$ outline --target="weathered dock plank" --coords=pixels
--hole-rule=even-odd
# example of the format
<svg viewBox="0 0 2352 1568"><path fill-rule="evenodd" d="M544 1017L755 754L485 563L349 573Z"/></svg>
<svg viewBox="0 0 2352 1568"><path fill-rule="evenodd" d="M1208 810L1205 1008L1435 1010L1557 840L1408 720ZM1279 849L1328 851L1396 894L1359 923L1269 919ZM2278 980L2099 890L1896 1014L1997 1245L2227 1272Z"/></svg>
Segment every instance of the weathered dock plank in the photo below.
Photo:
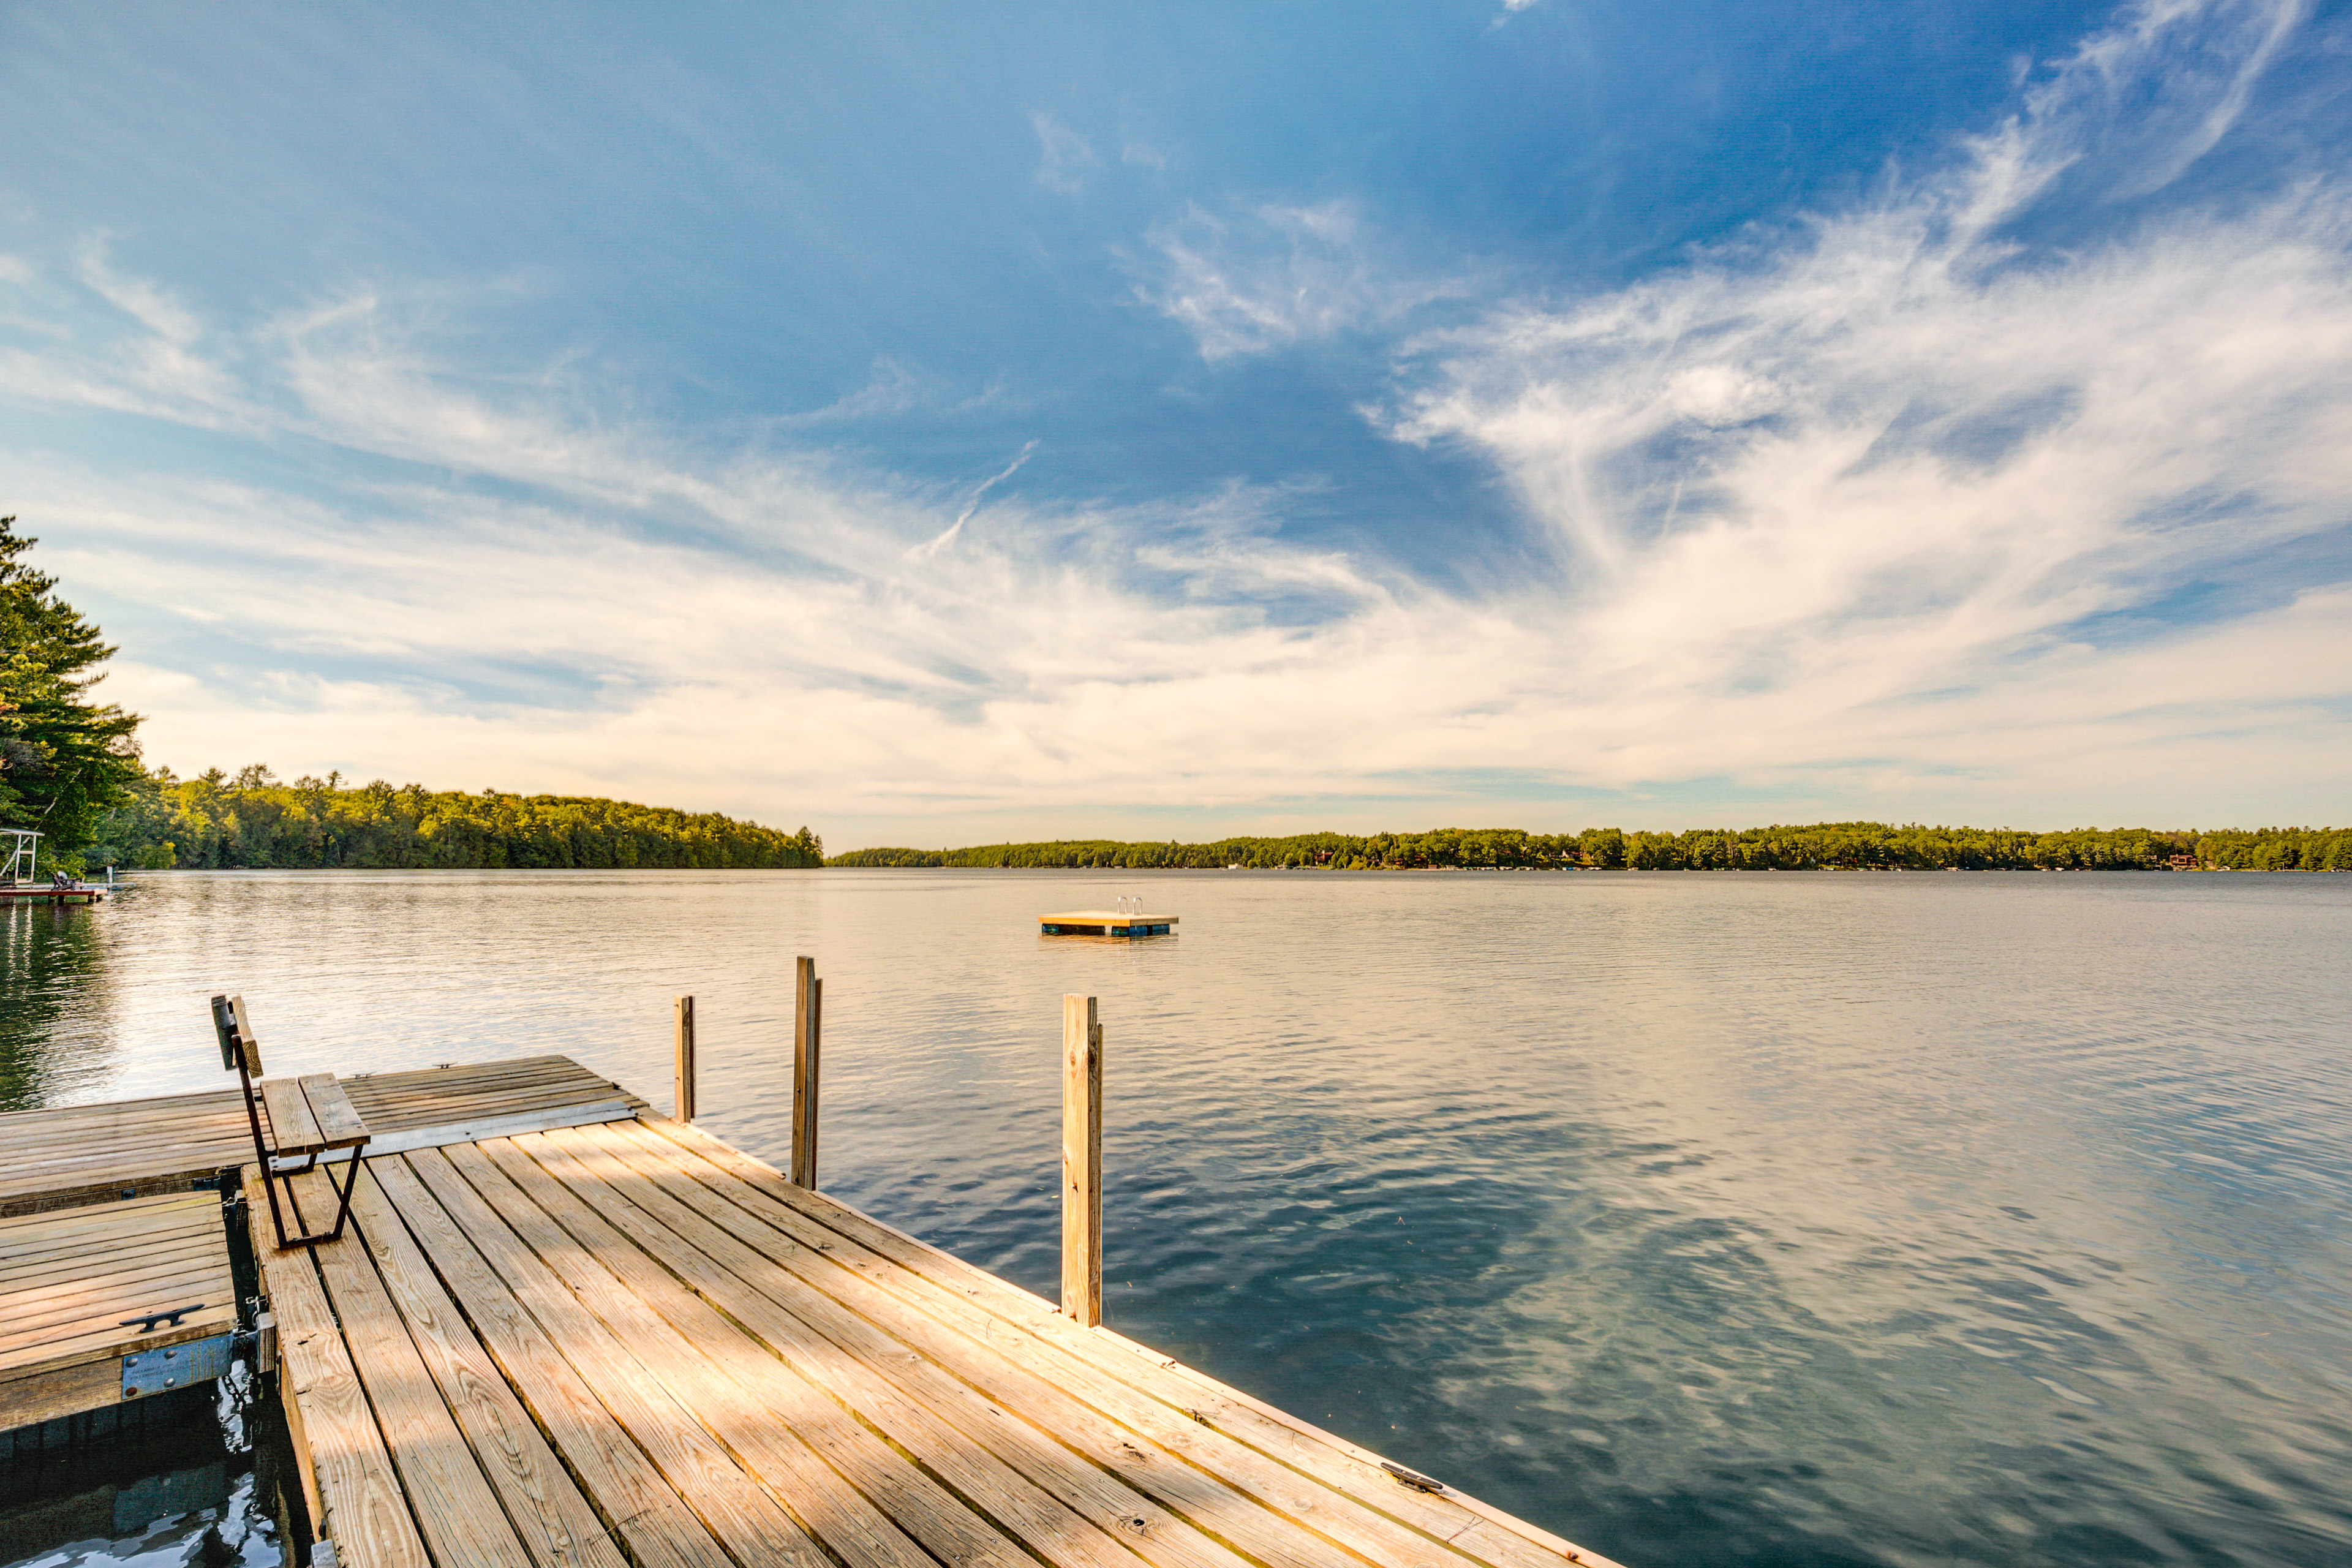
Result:
<svg viewBox="0 0 2352 1568"><path fill-rule="evenodd" d="M886 1322L1006 1409L1100 1463L1107 1455L1116 1474L1166 1509L1264 1563L1303 1564L1342 1561L1337 1547L1385 1563L1441 1563L1427 1542L1338 1492L1315 1487L1255 1452L1115 1383L1084 1362L1025 1336L1007 1334L965 1297L914 1288L894 1294L877 1281L900 1272L844 1236L825 1232L787 1205L775 1205L715 1171L720 1193L779 1226L767 1245L771 1255L817 1298L835 1297L846 1309Z"/></svg>
<svg viewBox="0 0 2352 1568"><path fill-rule="evenodd" d="M1007 1560L1001 1541L978 1531L957 1497L899 1474L890 1447L864 1438L852 1412L1047 1562L1079 1568L1137 1568L1137 1556L1118 1540L1036 1486L971 1437L931 1415L873 1370L875 1365L912 1360L902 1343L878 1350L825 1342L746 1280L723 1247L664 1209L660 1197L587 1148L572 1153L559 1145L570 1134L552 1133L530 1141L527 1151L590 1207L628 1233L628 1238L699 1295L690 1307L671 1291L659 1292L686 1331L717 1309L742 1327L795 1383L796 1427L824 1446L870 1494L884 1499L899 1516L918 1518L927 1544L980 1561Z"/></svg>
<svg viewBox="0 0 2352 1568"><path fill-rule="evenodd" d="M926 1542L955 1560L1013 1568L1019 1554L999 1537L974 1528L969 1513L761 1351L755 1342L663 1269L663 1259L642 1251L510 1143L484 1151L547 1221L562 1227L614 1278L594 1282L596 1310L638 1350L688 1380L707 1426L793 1508L805 1528L856 1568L920 1568Z"/></svg>
<svg viewBox="0 0 2352 1568"><path fill-rule="evenodd" d="M825 1568L828 1561L782 1504L754 1480L683 1400L708 1394L729 1405L735 1398L692 1377L692 1361L651 1335L638 1335L635 1348L651 1356L651 1365L608 1327L603 1315L573 1293L567 1277L579 1279L594 1297L609 1297L590 1271L602 1268L575 1246L541 1231L532 1208L477 1151L460 1151L470 1169L462 1174L446 1149L403 1156L462 1233L478 1250L528 1313L544 1326L548 1339L659 1469L676 1502L690 1510L731 1556L747 1551L795 1568ZM552 1252L545 1257L508 1224L511 1215ZM478 1179L498 1202L474 1186Z"/></svg>
<svg viewBox="0 0 2352 1568"><path fill-rule="evenodd" d="M344 1236L313 1248L329 1302L426 1547L437 1563L468 1568L534 1568L484 1469L459 1428L376 1267L373 1254L348 1228ZM314 1173L294 1179L301 1196L321 1205L332 1201L324 1176Z"/></svg>
<svg viewBox="0 0 2352 1568"><path fill-rule="evenodd" d="M915 1401L959 1433L962 1442L992 1454L1010 1468L1106 1531L1115 1531L1137 1555L1171 1568L1232 1568L1245 1559L1181 1511L1171 1512L1145 1490L1098 1467L1053 1431L1056 1412L1000 1402L1001 1388L974 1383L971 1347L940 1343L898 1304L879 1296L859 1300L853 1277L837 1295L812 1286L812 1276L839 1276L840 1269L804 1250L691 1178L661 1148L625 1140L563 1135L564 1141L595 1147L605 1162L626 1171L629 1194L691 1237L744 1288L781 1305L804 1326L797 1344L775 1348L836 1376L844 1367L866 1370L898 1398ZM876 1402L875 1394L860 1391L861 1409Z"/></svg>
<svg viewBox="0 0 2352 1568"><path fill-rule="evenodd" d="M1398 1482L1381 1458L1105 1329L1084 1329L1042 1298L832 1199L790 1184L780 1173L698 1128L648 1115L637 1126L695 1154L766 1201L753 1211L803 1237L840 1265L905 1300L908 1308L975 1323L1000 1349L1027 1338L1058 1348L1198 1426L1219 1431L1302 1475L1311 1477L1493 1568L1556 1568L1562 1559L1600 1568L1618 1568L1612 1561L1451 1489L1431 1494ZM958 1310L966 1304L985 1310L977 1321Z"/></svg>
<svg viewBox="0 0 2352 1568"><path fill-rule="evenodd" d="M625 1568L625 1560L579 1487L566 1470L439 1282L418 1246L396 1215L371 1173L363 1172L353 1201L358 1239L335 1245L365 1247L397 1315L415 1344L442 1400L499 1499L519 1539L538 1568Z"/></svg>

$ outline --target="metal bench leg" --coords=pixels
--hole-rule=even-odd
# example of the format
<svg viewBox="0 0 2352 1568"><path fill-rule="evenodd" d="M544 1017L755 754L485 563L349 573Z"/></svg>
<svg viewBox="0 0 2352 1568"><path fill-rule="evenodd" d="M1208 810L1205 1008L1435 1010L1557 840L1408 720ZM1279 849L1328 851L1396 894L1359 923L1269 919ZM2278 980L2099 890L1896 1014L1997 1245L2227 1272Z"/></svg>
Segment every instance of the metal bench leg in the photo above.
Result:
<svg viewBox="0 0 2352 1568"><path fill-rule="evenodd" d="M277 1227L278 1247L282 1250L310 1244L318 1239L308 1235L309 1223L300 1209L299 1196L290 1181L292 1176L309 1173L317 1166L317 1154L307 1156L301 1165L288 1169L279 1168L278 1156L271 1156L264 1166L265 1184L271 1193L273 1218ZM296 1234L289 1237L283 1215L279 1213L277 1194L282 1185L285 1208L293 1217Z"/></svg>
<svg viewBox="0 0 2352 1568"><path fill-rule="evenodd" d="M281 1251L301 1243L289 1238L284 1214L279 1198L280 1173L275 1169L276 1158L270 1152L262 1127L258 1097L241 1058L236 1066L257 1155L257 1162L270 1207L273 1225ZM286 1189L286 1205L293 1207L298 1228L303 1222L290 1185ZM302 1169L306 1171L316 1163L315 1153Z"/></svg>
<svg viewBox="0 0 2352 1568"><path fill-rule="evenodd" d="M285 1181L287 1207L292 1211L297 1226L307 1227L310 1222L302 1215L289 1177L308 1173L317 1167L319 1156L313 1152L300 1168L289 1172L266 1173L265 1181L271 1193L273 1221L277 1226L279 1249L310 1247L339 1239L345 1230L361 1163L362 1150L352 1149L347 1175L338 1193L337 1212L332 1228L322 1232L289 1237L277 1205L276 1184ZM331 1175L327 1180L331 1191L337 1191Z"/></svg>
<svg viewBox="0 0 2352 1568"><path fill-rule="evenodd" d="M289 1236L286 1215L290 1209L298 1231L308 1228L289 1178L316 1170L320 1156L313 1151L299 1167L281 1171L263 1131L258 1093L241 1057L236 1064L247 1111L250 1129L280 1251L318 1245L341 1238L346 1226L360 1164L360 1149L351 1150L351 1170L340 1192L335 1222L331 1231ZM284 1205L280 1207L279 1184L284 1184Z"/></svg>
<svg viewBox="0 0 2352 1568"><path fill-rule="evenodd" d="M341 1191L337 1215L332 1230L319 1240L333 1240L341 1237L347 1223L352 1196L362 1161L361 1148L352 1148L349 1152L349 1172Z"/></svg>

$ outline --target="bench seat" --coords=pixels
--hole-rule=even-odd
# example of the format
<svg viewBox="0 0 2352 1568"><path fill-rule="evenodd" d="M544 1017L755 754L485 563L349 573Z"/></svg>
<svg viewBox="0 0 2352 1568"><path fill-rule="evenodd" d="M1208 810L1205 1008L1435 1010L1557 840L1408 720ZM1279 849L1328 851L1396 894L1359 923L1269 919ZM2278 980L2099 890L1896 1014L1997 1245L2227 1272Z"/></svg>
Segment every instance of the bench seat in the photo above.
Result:
<svg viewBox="0 0 2352 1568"><path fill-rule="evenodd" d="M338 1150L365 1146L372 1134L334 1074L320 1073L292 1079L265 1079L257 1085L268 1114L274 1154L281 1158L299 1158Z"/></svg>

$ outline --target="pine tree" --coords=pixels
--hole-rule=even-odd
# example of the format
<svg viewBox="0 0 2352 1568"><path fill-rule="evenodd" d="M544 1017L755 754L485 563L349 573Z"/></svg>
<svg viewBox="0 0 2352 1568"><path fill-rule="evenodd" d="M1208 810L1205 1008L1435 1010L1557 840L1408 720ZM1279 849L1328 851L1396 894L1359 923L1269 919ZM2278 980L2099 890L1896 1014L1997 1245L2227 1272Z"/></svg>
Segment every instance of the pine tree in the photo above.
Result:
<svg viewBox="0 0 2352 1568"><path fill-rule="evenodd" d="M102 677L99 667L117 650L102 642L100 631L54 593L56 579L26 564L22 557L38 541L14 533L15 517L0 518L0 826L34 828L45 834L45 856L73 866L105 813L129 800L128 785L142 776L134 734L140 718L116 706L90 701L89 690Z"/></svg>

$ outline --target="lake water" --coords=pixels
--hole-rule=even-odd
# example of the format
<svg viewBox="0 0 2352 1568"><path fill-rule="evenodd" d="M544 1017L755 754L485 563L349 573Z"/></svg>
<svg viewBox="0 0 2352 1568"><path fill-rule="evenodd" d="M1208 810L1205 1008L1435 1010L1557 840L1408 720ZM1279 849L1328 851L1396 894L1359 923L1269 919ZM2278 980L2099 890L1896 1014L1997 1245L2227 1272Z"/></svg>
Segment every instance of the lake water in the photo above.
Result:
<svg viewBox="0 0 2352 1568"><path fill-rule="evenodd" d="M204 998L241 990L274 1071L377 1070L562 1051L667 1106L672 997L698 995L704 1125L777 1163L786 1152L792 958L811 952L826 982L824 1187L1042 1293L1055 1289L1060 996L1096 994L1106 1029L1108 1322L1256 1394L1638 1568L1733 1564L2344 1564L2352 1545L2352 876L830 872L144 875L105 907L1 918L0 1103L9 1109L221 1087ZM1127 894L1181 916L1180 936L1136 944L1038 938L1034 916Z"/></svg>

